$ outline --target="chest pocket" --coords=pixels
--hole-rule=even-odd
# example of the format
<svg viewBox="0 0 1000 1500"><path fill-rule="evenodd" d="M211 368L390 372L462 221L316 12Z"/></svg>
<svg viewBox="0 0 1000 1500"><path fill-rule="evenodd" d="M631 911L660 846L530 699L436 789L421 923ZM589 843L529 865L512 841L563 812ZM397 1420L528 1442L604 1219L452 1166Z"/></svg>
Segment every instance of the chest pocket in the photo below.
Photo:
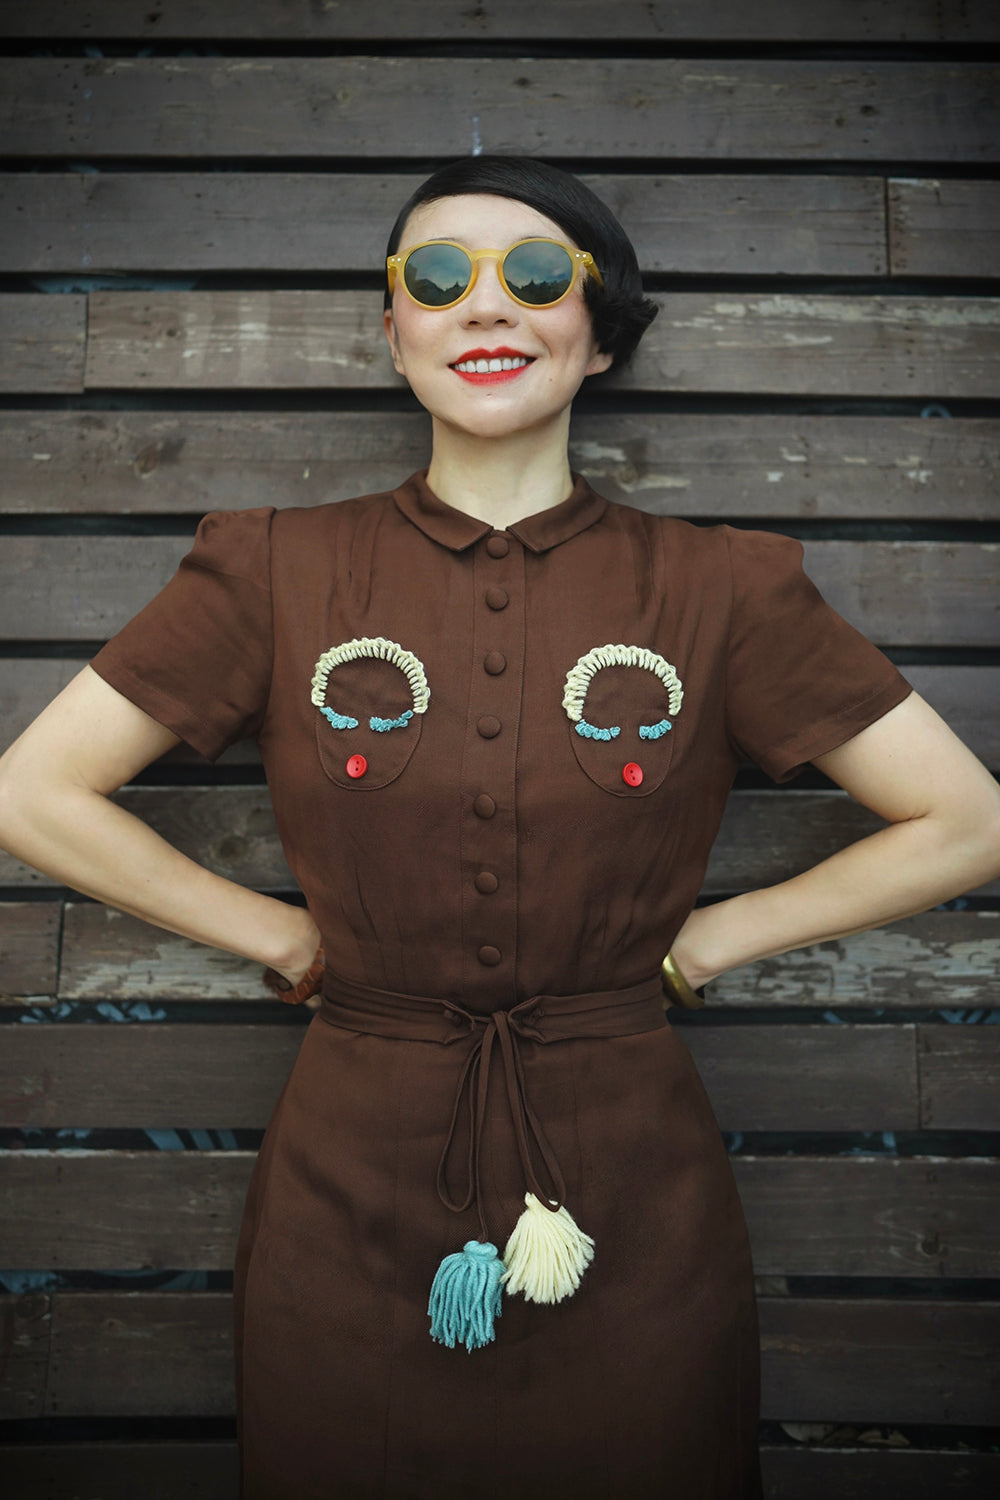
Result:
<svg viewBox="0 0 1000 1500"><path fill-rule="evenodd" d="M661 785L669 770L676 738L675 722L683 701L683 687L673 665L646 647L610 643L585 653L567 674L563 699L573 751L580 767L592 781L610 794L623 797L647 797Z"/></svg>
<svg viewBox="0 0 1000 1500"><path fill-rule="evenodd" d="M364 791L380 789L400 777L416 750L430 696L424 666L413 653L382 637L362 637L328 648L315 663L310 696L316 712L316 739L319 762L329 780L346 789Z"/></svg>

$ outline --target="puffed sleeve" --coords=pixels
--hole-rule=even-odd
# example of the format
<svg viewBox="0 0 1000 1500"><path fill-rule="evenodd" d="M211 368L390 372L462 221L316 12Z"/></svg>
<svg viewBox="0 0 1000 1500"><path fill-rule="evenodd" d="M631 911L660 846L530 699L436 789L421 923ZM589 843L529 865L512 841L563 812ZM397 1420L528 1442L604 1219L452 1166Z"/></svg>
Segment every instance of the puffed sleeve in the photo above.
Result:
<svg viewBox="0 0 1000 1500"><path fill-rule="evenodd" d="M113 687L213 762L233 742L256 733L264 719L269 693L273 655L270 583L270 532L274 506L207 514L201 521L192 547L167 585L95 655L89 665Z"/></svg>
<svg viewBox="0 0 1000 1500"><path fill-rule="evenodd" d="M803 548L798 541L776 534L726 528L732 571L732 606L727 673L727 727L735 748L778 782L790 780L811 759L838 746L887 713L913 690L886 656L828 605L802 568Z"/></svg>

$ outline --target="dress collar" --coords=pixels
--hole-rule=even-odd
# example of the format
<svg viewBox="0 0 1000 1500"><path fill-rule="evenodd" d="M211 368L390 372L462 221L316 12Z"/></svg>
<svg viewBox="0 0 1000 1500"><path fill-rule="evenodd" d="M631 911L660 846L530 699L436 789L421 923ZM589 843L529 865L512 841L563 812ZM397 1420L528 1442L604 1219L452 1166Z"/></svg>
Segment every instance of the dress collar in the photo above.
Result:
<svg viewBox="0 0 1000 1500"><path fill-rule="evenodd" d="M426 485L426 469L412 474L393 494L396 505L403 515L433 540L457 552L466 549L495 530L490 524L447 505ZM574 485L570 495L559 504L513 523L505 528L532 552L541 553L575 536L599 520L607 508L608 501L596 493L580 475L573 474Z"/></svg>

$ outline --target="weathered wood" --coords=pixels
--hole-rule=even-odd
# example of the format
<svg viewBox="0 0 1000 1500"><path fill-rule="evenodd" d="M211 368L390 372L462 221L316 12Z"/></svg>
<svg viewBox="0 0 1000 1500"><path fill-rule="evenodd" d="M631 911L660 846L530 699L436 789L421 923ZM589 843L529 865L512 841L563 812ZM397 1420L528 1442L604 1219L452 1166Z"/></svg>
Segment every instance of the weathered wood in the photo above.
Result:
<svg viewBox="0 0 1000 1500"><path fill-rule="evenodd" d="M1000 641L1000 616L996 586L999 547L986 543L807 541L804 566L830 603L872 640L883 646L996 646ZM0 560L0 636L12 639L101 641L115 633L168 581L191 544L189 537L14 536L6 540ZM40 574L48 582L44 591L37 586Z"/></svg>
<svg viewBox="0 0 1000 1500"><path fill-rule="evenodd" d="M990 1026L920 1025L917 1039L920 1078L921 1127L931 1129L1000 1130L1000 1027ZM1000 996L999 976L994 982L994 1004Z"/></svg>
<svg viewBox="0 0 1000 1500"><path fill-rule="evenodd" d="M357 41L412 40L475 41L539 39L685 41L887 42L974 42L1000 39L1000 25L990 0L906 0L906 4L859 0L846 7L841 0L816 0L806 9L796 0L773 0L767 7L747 6L744 0L629 0L549 0L541 7L536 0L483 0L471 7L465 0L369 0L363 5L318 4L311 0L159 0L154 9L135 4L133 0L32 0L31 7L5 6L0 13L0 37L91 38Z"/></svg>
<svg viewBox="0 0 1000 1500"><path fill-rule="evenodd" d="M893 179L888 184L889 243L892 275L993 278L1000 275L1000 257L996 254L1000 229L1000 183L994 181L923 179Z"/></svg>
<svg viewBox="0 0 1000 1500"><path fill-rule="evenodd" d="M1000 300L968 297L864 297L700 292L656 296L661 309L630 366L607 380L607 388L661 391L931 398L984 397L1000 395ZM380 293L280 290L247 292L90 292L86 373L87 389L401 389L406 383L392 368L382 328L382 299Z"/></svg>
<svg viewBox="0 0 1000 1500"><path fill-rule="evenodd" d="M794 1421L901 1422L995 1424L1000 1373L1000 1304L907 1299L895 1303L872 1299L815 1298L810 1300L774 1297L761 1302L762 1411L765 1416Z"/></svg>
<svg viewBox="0 0 1000 1500"><path fill-rule="evenodd" d="M185 1025L166 1023L109 1027L72 1024L9 1028L0 1058L0 1124L9 1127L263 1129L297 1053L304 1029L293 1025ZM914 1026L700 1026L686 1026L680 1034L696 1062L722 1130L866 1130L915 1129L920 1126ZM971 1090L961 1117L966 1128L989 1128L1000 1077L996 1046L981 1046L986 1028L973 1028L966 1045L948 1055L954 1079L965 1062Z"/></svg>
<svg viewBox="0 0 1000 1500"><path fill-rule="evenodd" d="M1 293L0 298L0 343L4 356L0 364L0 392L67 394L82 391L86 332L86 297L79 294L51 295L28 293Z"/></svg>
<svg viewBox="0 0 1000 1500"><path fill-rule="evenodd" d="M1000 423L985 419L926 420L917 418L658 413L579 415L571 428L571 462L603 495L658 513L697 517L1000 520L996 474L1000 456ZM296 412L112 411L66 412L0 410L0 513L193 513L263 504L312 505L393 488L430 458L430 423L424 414Z"/></svg>
<svg viewBox="0 0 1000 1500"><path fill-rule="evenodd" d="M27 57L0 63L0 150L20 157L265 157L450 158L476 150L576 158L640 155L659 159L714 159L993 162L1000 158L999 69L979 62L925 62L679 59L359 57L54 59Z"/></svg>
<svg viewBox="0 0 1000 1500"><path fill-rule="evenodd" d="M0 903L0 1005L13 996L54 994L56 988L61 918L61 909L58 904L47 902Z"/></svg>
<svg viewBox="0 0 1000 1500"><path fill-rule="evenodd" d="M883 1156L735 1156L731 1159L750 1232L757 1275L996 1276L1000 1270L1000 1162L988 1159L902 1158ZM0 1154L3 1262L21 1268L114 1268L229 1269L254 1154L241 1151L19 1151Z"/></svg>
<svg viewBox="0 0 1000 1500"><path fill-rule="evenodd" d="M997 1005L1000 956L1000 913L975 911L971 912L931 912L844 939L827 942L733 970L713 982L709 990L710 1004L733 1006L916 1007L939 1008L991 1007Z"/></svg>
<svg viewBox="0 0 1000 1500"><path fill-rule="evenodd" d="M7 226L0 248L0 270L15 272L230 271L381 271L389 226L424 174L192 173L0 173L0 218ZM886 269L883 181L876 177L763 175L582 176L617 214L632 239L644 271L683 274L883 275Z"/></svg>
<svg viewBox="0 0 1000 1500"><path fill-rule="evenodd" d="M876 1442L870 1447L817 1448L811 1443L795 1447L761 1444L762 1473L767 1500L853 1500L943 1500L961 1496L966 1500L989 1500L1000 1486L1000 1454L963 1449L939 1450L882 1447ZM53 1500L64 1500L61 1493Z"/></svg>
<svg viewBox="0 0 1000 1500"><path fill-rule="evenodd" d="M42 1294L28 1294L20 1296L0 1295L0 1419L26 1419L43 1417L45 1409L45 1395L50 1353L51 1321L50 1298Z"/></svg>
<svg viewBox="0 0 1000 1500"><path fill-rule="evenodd" d="M759 1299L763 1370L762 1415L766 1420L960 1423L988 1425L994 1421L1000 1337L1000 1303L909 1299L900 1304L880 1299L764 1297ZM45 1415L232 1415L231 1297L225 1293L116 1292L61 1293L30 1301L51 1302L53 1358L44 1407ZM27 1383L16 1359L10 1366L11 1383L17 1390Z"/></svg>
<svg viewBox="0 0 1000 1500"><path fill-rule="evenodd" d="M779 882L881 825L875 816L839 792L739 791L731 795L702 889L711 895ZM230 879L270 892L293 891L295 886L279 846L266 787L126 788L116 798L192 858ZM0 883L44 887L55 882L0 850ZM998 888L996 883L979 889L987 893Z"/></svg>

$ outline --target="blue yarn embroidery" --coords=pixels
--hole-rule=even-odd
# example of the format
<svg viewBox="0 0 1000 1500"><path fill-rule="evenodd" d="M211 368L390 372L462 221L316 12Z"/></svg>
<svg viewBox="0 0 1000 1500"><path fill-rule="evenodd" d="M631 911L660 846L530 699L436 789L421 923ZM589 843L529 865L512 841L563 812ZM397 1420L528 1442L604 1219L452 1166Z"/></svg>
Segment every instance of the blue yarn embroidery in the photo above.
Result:
<svg viewBox="0 0 1000 1500"><path fill-rule="evenodd" d="M648 740L655 740L661 737L673 727L671 723L668 719L663 719L655 725L651 726L640 726L638 731L641 739Z"/></svg>
<svg viewBox="0 0 1000 1500"><path fill-rule="evenodd" d="M413 715L413 710L405 710L398 718L388 719L372 716L369 721L370 727L374 732L386 732L398 728L405 728Z"/></svg>
<svg viewBox="0 0 1000 1500"><path fill-rule="evenodd" d="M585 719L580 719L574 726L577 733L585 738L605 741L609 741L618 737L620 733L620 726L613 726L609 728L599 728L589 724Z"/></svg>
<svg viewBox="0 0 1000 1500"><path fill-rule="evenodd" d="M323 706L320 711L328 720L334 729L351 729L358 726L359 721L355 718L338 713L328 706Z"/></svg>

